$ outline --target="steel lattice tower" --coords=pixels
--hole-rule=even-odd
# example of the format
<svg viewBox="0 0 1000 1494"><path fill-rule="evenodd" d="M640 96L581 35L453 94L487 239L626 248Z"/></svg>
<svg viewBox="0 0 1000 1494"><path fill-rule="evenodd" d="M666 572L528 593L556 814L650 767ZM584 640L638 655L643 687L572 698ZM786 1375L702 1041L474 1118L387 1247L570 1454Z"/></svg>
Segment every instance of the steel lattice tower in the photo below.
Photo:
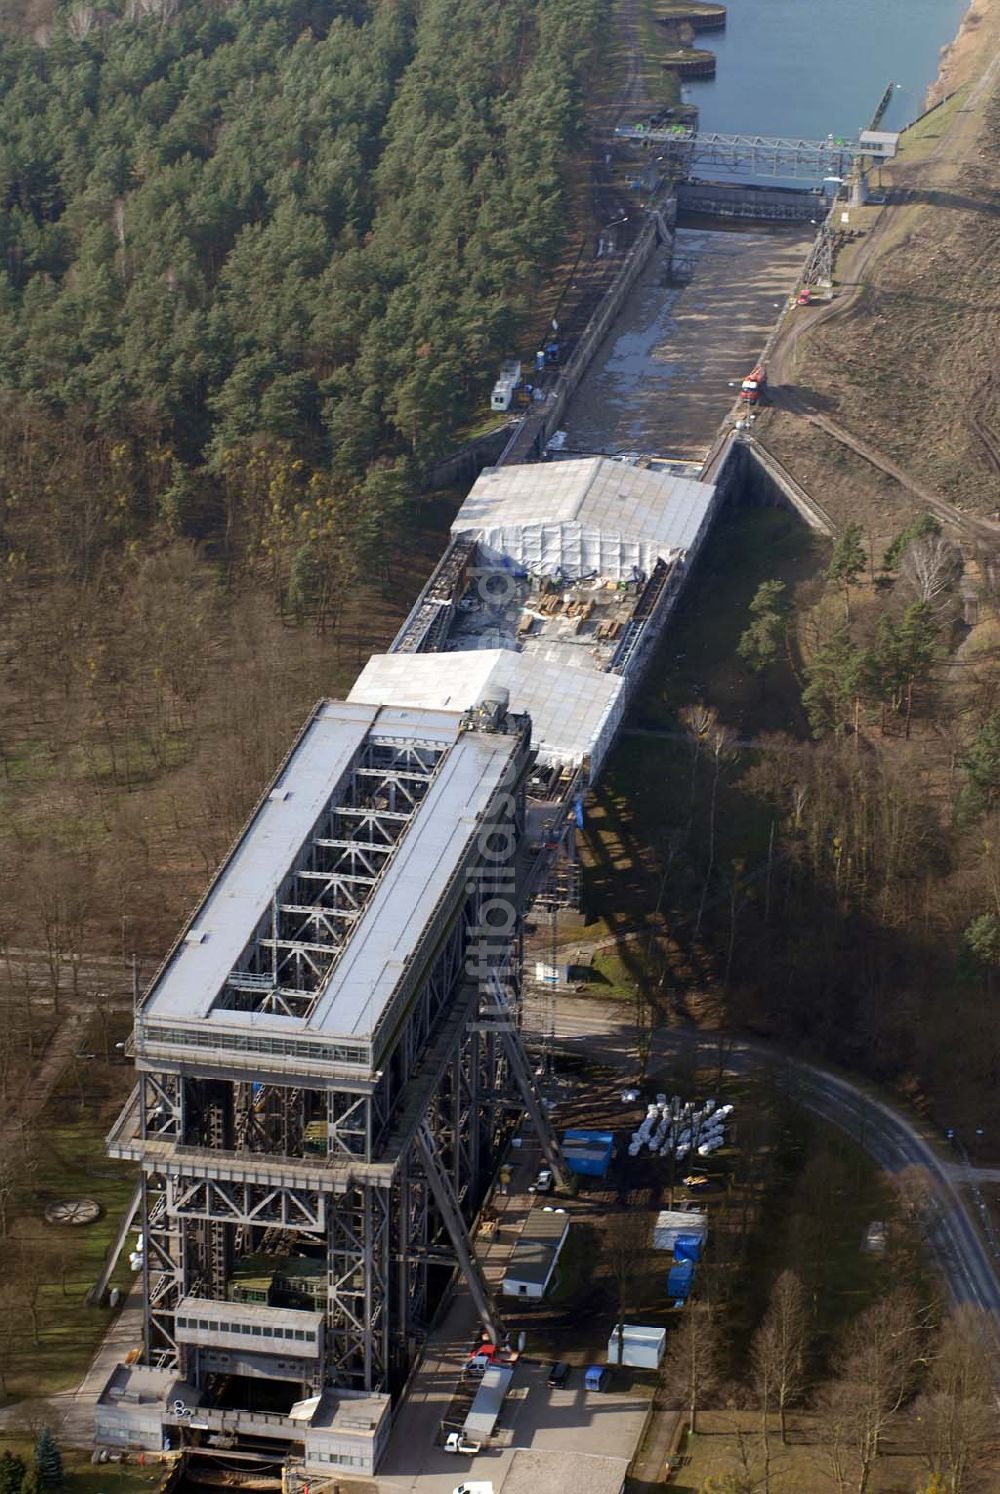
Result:
<svg viewBox="0 0 1000 1494"><path fill-rule="evenodd" d="M491 1336L500 1330L468 1236L511 1128L529 1108L553 1166L561 1165L523 1057L515 1021L521 926L515 882L530 739L529 723L493 701L466 715L325 702L317 708L135 1014L137 1088L110 1138L110 1151L141 1162L146 1367L181 1380L185 1389L164 1405L163 1424L182 1435L189 1391L199 1398L198 1425L214 1428L213 1398L226 1388L221 1424L240 1437L262 1435L262 1380L276 1382L301 1403L332 1393L392 1393L404 1383L446 1277L457 1260Z"/></svg>

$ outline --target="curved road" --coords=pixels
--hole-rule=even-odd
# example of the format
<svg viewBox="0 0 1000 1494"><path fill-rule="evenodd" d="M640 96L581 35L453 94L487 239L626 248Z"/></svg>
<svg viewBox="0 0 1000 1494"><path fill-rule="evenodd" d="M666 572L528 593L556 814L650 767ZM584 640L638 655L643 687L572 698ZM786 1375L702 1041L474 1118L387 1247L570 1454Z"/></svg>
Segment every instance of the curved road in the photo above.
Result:
<svg viewBox="0 0 1000 1494"><path fill-rule="evenodd" d="M933 1196L924 1233L928 1254L941 1272L954 1303L971 1303L989 1312L1000 1349L1000 1283L995 1256L982 1237L958 1186L964 1174L940 1155L930 1132L863 1086L758 1041L673 1029L655 1035L648 1067L653 1068L680 1044L697 1046L706 1064L715 1062L731 1073L767 1073L791 1099L853 1137L880 1166L893 1173L913 1164L925 1169ZM554 1014L545 999L525 998L525 1032L549 1028L557 1048L589 1053L633 1073L636 1065L635 1029L628 1003L558 996Z"/></svg>

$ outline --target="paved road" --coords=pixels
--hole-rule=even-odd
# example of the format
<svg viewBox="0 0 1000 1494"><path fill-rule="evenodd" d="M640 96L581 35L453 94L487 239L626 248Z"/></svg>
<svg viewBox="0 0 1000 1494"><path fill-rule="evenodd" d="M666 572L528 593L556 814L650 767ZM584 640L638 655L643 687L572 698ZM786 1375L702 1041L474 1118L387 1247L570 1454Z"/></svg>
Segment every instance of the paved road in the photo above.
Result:
<svg viewBox="0 0 1000 1494"><path fill-rule="evenodd" d="M856 1139L868 1154L890 1173L914 1164L925 1169L932 1195L925 1235L929 1255L941 1271L955 1304L969 1302L989 1312L1000 1348L1000 1286L996 1256L985 1243L960 1187L976 1177L941 1154L934 1133L863 1086L803 1060L790 1057L767 1044L702 1034L691 1030L666 1030L655 1034L649 1067L654 1069L682 1044L697 1046L706 1064L718 1063L725 1071L743 1074L766 1072L795 1101ZM628 1003L560 996L556 1003L554 1037L557 1047L591 1053L634 1074L636 1060L634 1017ZM525 1022L528 1029L544 1017L526 1001ZM992 1169L980 1173L987 1180Z"/></svg>

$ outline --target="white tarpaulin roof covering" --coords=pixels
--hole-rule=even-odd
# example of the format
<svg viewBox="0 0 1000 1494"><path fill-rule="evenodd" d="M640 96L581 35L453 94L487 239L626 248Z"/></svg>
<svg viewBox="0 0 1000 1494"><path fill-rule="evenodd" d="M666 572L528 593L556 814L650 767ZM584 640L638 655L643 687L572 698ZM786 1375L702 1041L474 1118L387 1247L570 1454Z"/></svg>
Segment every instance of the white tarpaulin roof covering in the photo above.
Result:
<svg viewBox="0 0 1000 1494"><path fill-rule="evenodd" d="M713 486L689 478L631 467L603 457L486 469L471 490L451 528L454 535L475 535L482 547L538 575L561 571L570 578L596 574L612 579L629 579L635 567L648 575L658 558L668 561L694 547L708 516L714 493Z"/></svg>
<svg viewBox="0 0 1000 1494"><path fill-rule="evenodd" d="M444 654L385 654L372 656L350 692L350 702L464 711L478 703L484 696L501 688L508 690L511 711L531 714L533 742L543 765L562 764L577 765L589 754L594 772L601 763L617 724L624 681L618 676L549 661L537 655L501 649L482 649Z"/></svg>

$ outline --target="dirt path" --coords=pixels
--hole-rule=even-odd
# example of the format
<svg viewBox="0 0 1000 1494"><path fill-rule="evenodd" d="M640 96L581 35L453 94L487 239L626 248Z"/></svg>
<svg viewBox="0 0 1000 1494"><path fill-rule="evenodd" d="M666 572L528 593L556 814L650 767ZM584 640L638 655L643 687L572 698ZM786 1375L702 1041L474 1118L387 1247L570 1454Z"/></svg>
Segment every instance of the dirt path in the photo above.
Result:
<svg viewBox="0 0 1000 1494"><path fill-rule="evenodd" d="M812 425L822 430L898 483L939 518L974 537L995 542L1000 538L1000 523L971 517L928 488L870 444L859 439L827 416L812 412L805 401L788 385L777 385L772 391L772 401L775 407L803 417Z"/></svg>
<svg viewBox="0 0 1000 1494"><path fill-rule="evenodd" d="M67 1013L51 1038L38 1069L29 1079L13 1104L13 1112L0 1125L0 1149L6 1149L17 1137L40 1114L55 1086L79 1045L86 1031L88 1014L84 1010L77 1009Z"/></svg>

